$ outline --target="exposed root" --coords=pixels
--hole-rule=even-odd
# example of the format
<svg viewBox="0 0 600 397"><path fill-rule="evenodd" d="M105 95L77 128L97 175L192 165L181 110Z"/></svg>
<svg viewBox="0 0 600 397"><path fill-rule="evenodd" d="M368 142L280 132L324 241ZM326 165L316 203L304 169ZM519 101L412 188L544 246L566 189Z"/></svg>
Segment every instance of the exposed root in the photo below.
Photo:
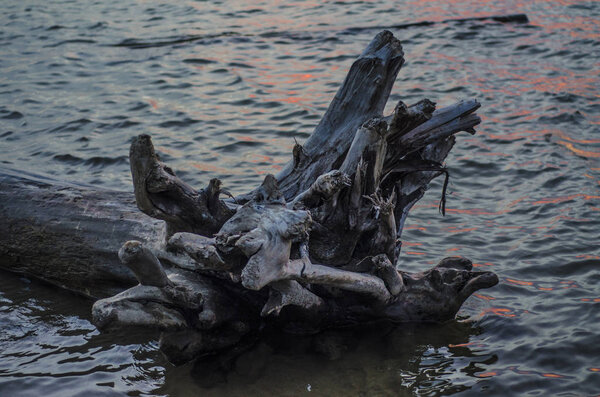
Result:
<svg viewBox="0 0 600 397"><path fill-rule="evenodd" d="M131 168L137 205L144 213L167 222L168 237L163 249L150 250L138 242L127 242L119 253L122 262L132 270L141 284L120 294L97 302L93 310L95 322L102 327L140 325L162 329L161 348L175 364L237 344L246 334L275 317L284 322L287 314L296 316L291 322L307 321L317 328L381 319L396 321L443 321L453 317L467 297L476 290L497 284L497 278L492 272L473 273L470 262L463 258L447 258L428 271L411 274L398 271L395 266L400 253L402 230L410 210L423 195L432 179L448 172L443 163L460 131L472 132L481 119L473 112L481 106L473 99L435 110L435 103L425 99L409 107L400 101L391 116L382 116L394 80L404 60L401 44L389 31L379 33L353 65L319 125L304 145L294 145L291 162L276 176L267 175L260 187L234 200L220 201L220 194L232 195L221 187L219 179L212 179L204 190L196 191L178 178L172 170L160 161L147 134L135 138L130 149ZM444 211L446 180L439 210Z"/></svg>

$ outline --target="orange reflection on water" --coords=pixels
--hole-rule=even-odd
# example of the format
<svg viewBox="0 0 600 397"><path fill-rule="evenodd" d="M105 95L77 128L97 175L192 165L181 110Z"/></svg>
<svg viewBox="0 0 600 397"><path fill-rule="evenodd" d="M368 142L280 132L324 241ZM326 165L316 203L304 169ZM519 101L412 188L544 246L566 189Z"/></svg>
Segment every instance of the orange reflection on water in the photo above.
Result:
<svg viewBox="0 0 600 397"><path fill-rule="evenodd" d="M299 104L307 102L309 102L309 99L296 96L288 96L290 97L280 98L275 98L272 100L276 101L288 103L293 104Z"/></svg>
<svg viewBox="0 0 600 397"><path fill-rule="evenodd" d="M495 300L496 298L482 294L478 293L474 293L473 295L478 298L489 301L491 300Z"/></svg>
<svg viewBox="0 0 600 397"><path fill-rule="evenodd" d="M474 376L481 378L485 378L495 376L499 375L497 374L499 373L495 372L491 371L493 372L487 372L479 374L477 374Z"/></svg>
<svg viewBox="0 0 600 397"><path fill-rule="evenodd" d="M158 102L156 100L152 99L148 99L148 103L154 108L152 109L158 109Z"/></svg>
<svg viewBox="0 0 600 397"><path fill-rule="evenodd" d="M315 77L313 74L305 73L297 73L293 74L282 75L279 77L289 77L288 80L282 81L282 83L287 84L297 83L300 82L311 81L311 83L315 83L316 81ZM320 76L318 77L320 78L324 76L324 75Z"/></svg>
<svg viewBox="0 0 600 397"><path fill-rule="evenodd" d="M596 78L585 78L572 72L567 70L559 69L564 75L553 77L544 76L528 81L532 85L529 87L525 86L521 88L517 86L512 86L520 92L527 92L532 89L539 92L546 93L550 92L553 93L570 92L584 96L593 93L594 87L596 83Z"/></svg>
<svg viewBox="0 0 600 397"><path fill-rule="evenodd" d="M570 36L574 38L580 38L597 40L597 26L598 20L593 17L569 16L570 21L564 21L556 22L556 16L552 15L538 15L536 20L542 21L539 23L532 23L532 25L541 27L549 31L563 30L567 31Z"/></svg>
<svg viewBox="0 0 600 397"><path fill-rule="evenodd" d="M420 252L408 251L406 252L405 253L405 254L412 255L426 255L426 253Z"/></svg>
<svg viewBox="0 0 600 397"><path fill-rule="evenodd" d="M561 375L552 373L543 373L542 376L549 378L562 378L565 376Z"/></svg>
<svg viewBox="0 0 600 397"><path fill-rule="evenodd" d="M586 200L600 199L600 196L589 195L581 193L577 194L566 196L561 196L554 198L547 198L536 201L531 204L533 205L552 204L563 203L561 202L572 200L576 198L582 197Z"/></svg>
<svg viewBox="0 0 600 397"><path fill-rule="evenodd" d="M574 146L572 143L563 141L558 141L557 143L567 148L567 149L580 156L588 158L600 158L600 152L588 151L576 148Z"/></svg>
<svg viewBox="0 0 600 397"><path fill-rule="evenodd" d="M516 315L512 313L512 310L507 308L501 308L491 307L493 308L488 308L483 310L480 314L480 316L483 316L487 314L491 314L504 317L516 317Z"/></svg>
<svg viewBox="0 0 600 397"><path fill-rule="evenodd" d="M563 131L558 129L554 129L550 130L543 130L558 136L563 139L571 142L583 144L598 144L600 143L600 139L576 139L568 135ZM594 170L593 167L592 170Z"/></svg>
<svg viewBox="0 0 600 397"><path fill-rule="evenodd" d="M508 133L499 134L495 134L484 131L482 131L482 133L492 139L507 141L514 141L522 139L526 136L530 135L534 135L525 131L519 131ZM537 133L537 131L536 131L532 131L530 132Z"/></svg>
<svg viewBox="0 0 600 397"><path fill-rule="evenodd" d="M248 142L261 142L261 141L251 136L241 135L237 135L237 139L241 141Z"/></svg>
<svg viewBox="0 0 600 397"><path fill-rule="evenodd" d="M459 229L455 227L448 227L447 230L448 231L451 233L456 233L469 232L477 230L479 228L475 227Z"/></svg>
<svg viewBox="0 0 600 397"><path fill-rule="evenodd" d="M407 226L409 227L404 227L404 230L416 230L424 231L428 230L424 227L416 226Z"/></svg>
<svg viewBox="0 0 600 397"><path fill-rule="evenodd" d="M576 282L568 280L569 281L562 281L558 282L554 281L545 281L541 282L535 281L532 282L528 281L518 280L507 278L504 280L511 284L516 285L529 287L533 287L539 291L554 291L562 289L581 288Z"/></svg>
<svg viewBox="0 0 600 397"><path fill-rule="evenodd" d="M523 286L533 286L534 284L533 282L518 280L507 278L506 277L506 281L507 281L510 283Z"/></svg>
<svg viewBox="0 0 600 397"><path fill-rule="evenodd" d="M249 162L254 163L261 163L263 162L271 164L276 164L277 162L276 160L269 156L263 155L256 153L252 153L251 155L253 158L249 160Z"/></svg>
<svg viewBox="0 0 600 397"><path fill-rule="evenodd" d="M574 283L573 284L569 284L563 287L562 289L581 288L580 287L580 286Z"/></svg>
<svg viewBox="0 0 600 397"><path fill-rule="evenodd" d="M520 375L536 375L547 378L571 378L570 376L562 375L554 373L547 373L530 370L522 370L517 366L510 366L505 369Z"/></svg>
<svg viewBox="0 0 600 397"><path fill-rule="evenodd" d="M451 348L460 347L465 347L472 346L476 343L474 342L468 342L470 343L454 344L450 344L447 346Z"/></svg>
<svg viewBox="0 0 600 397"><path fill-rule="evenodd" d="M579 255L577 255L576 258L589 259L600 259L600 256L595 255L581 254Z"/></svg>

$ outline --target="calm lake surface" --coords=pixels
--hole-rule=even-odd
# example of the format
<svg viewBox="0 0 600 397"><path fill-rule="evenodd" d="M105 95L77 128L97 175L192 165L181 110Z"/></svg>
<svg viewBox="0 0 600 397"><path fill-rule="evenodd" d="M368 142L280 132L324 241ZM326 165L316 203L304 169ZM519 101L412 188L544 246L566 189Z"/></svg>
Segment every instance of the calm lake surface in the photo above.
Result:
<svg viewBox="0 0 600 397"><path fill-rule="evenodd" d="M500 285L469 298L456 321L441 325L382 327L347 332L341 353L331 356L316 353L309 338L270 336L222 370L213 362L173 368L158 352L156 334L100 334L90 322L92 302L26 278L0 272L0 396L217 396L480 395L593 396L600 391L600 2L568 0L500 1L255 1L2 1L0 8L0 165L107 188L132 191L127 155L131 137L149 132L164 160L192 185L199 186L218 176L233 193L245 192L288 161L295 140L304 141L320 118L352 62L376 33L387 27L402 40L407 62L400 72L388 108L400 99L410 104L426 97L443 106L467 97L480 100L482 122L475 137L463 133L447 161L451 175L446 217L437 213L442 181L437 181L412 212L405 229L400 267L411 271L428 268L445 256L462 255L499 274ZM448 22L402 29L389 27L404 23L526 12L530 23Z"/></svg>

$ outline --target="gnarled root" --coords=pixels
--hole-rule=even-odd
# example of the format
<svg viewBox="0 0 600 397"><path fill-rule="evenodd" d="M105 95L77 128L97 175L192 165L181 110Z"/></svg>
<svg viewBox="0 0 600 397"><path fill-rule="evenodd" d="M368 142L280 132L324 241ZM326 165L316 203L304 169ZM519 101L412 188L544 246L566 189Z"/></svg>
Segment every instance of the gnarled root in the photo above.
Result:
<svg viewBox="0 0 600 397"><path fill-rule="evenodd" d="M133 140L130 150L130 163L136 200L139 209L143 212L152 217L163 220L167 223L167 238L178 232L190 232L211 237L234 212L218 197L221 192L221 182L217 179L212 179L207 188L197 191L177 177L172 169L160 162L149 135L140 135Z"/></svg>
<svg viewBox="0 0 600 397"><path fill-rule="evenodd" d="M401 44L389 31L379 33L354 64L319 125L303 146L295 144L292 161L276 176L267 175L260 187L232 202L220 199L221 182L214 178L204 190L196 191L179 179L171 169L159 161L149 136L140 134L131 145L130 160L137 205L144 213L167 222L168 237L162 248L152 250L137 242L126 242L118 256L135 274L141 284L106 300L97 301L93 309L94 321L101 327L142 325L162 330L161 347L170 360L179 364L195 357L232 346L267 321L297 325L301 323L312 329L382 319L394 321L443 321L453 318L466 298L478 289L492 287L499 279L491 272L473 272L471 262L463 258L447 258L428 271L410 274L395 269L401 248L401 235L409 210L422 196L433 178L449 172L442 164L455 142L454 135L462 130L472 134L480 119L475 113L480 103L470 99L438 110L427 98L409 107L400 101L392 115L384 117L382 113L393 83L404 60ZM446 180L439 209L444 214Z"/></svg>

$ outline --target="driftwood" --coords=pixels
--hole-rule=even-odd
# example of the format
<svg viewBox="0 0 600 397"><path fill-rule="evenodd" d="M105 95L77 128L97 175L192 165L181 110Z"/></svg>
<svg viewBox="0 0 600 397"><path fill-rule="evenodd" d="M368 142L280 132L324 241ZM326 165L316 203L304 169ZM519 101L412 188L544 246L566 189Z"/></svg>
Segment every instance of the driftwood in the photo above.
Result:
<svg viewBox="0 0 600 397"><path fill-rule="evenodd" d="M88 186L69 184L7 169L0 169L0 263L0 268L16 273L32 276L60 287L94 299L111 296L138 283L134 274L120 263L117 253L124 240L139 239L149 243L164 239L165 231L164 222L155 220L139 212L136 206L134 197L132 193L101 190Z"/></svg>
<svg viewBox="0 0 600 397"><path fill-rule="evenodd" d="M139 228L140 236L124 243L118 254L122 263L131 270L123 280L135 275L138 285L95 303L92 317L99 328L143 326L162 330L161 349L173 363L182 363L201 355L232 347L270 322L294 332L309 332L370 321L444 321L453 318L464 301L476 290L493 286L499 281L492 272L473 272L470 260L458 257L445 258L431 270L412 274L396 270L401 247L400 237L410 208L422 197L431 179L449 173L442 164L455 142L454 135L462 130L472 134L480 119L474 112L480 107L476 100L467 100L436 110L434 103L426 99L410 106L398 102L393 114L385 117L382 112L404 59L401 44L388 30L378 34L354 63L319 125L303 145L295 144L290 163L276 176L268 175L256 190L232 199L215 178L204 189L196 190L185 183L157 157L149 135L137 136L130 147L130 160L136 203L141 212L166 223L162 235L153 228ZM130 230L121 234L124 241L137 231ZM444 212L446 198L442 198L439 209ZM115 206L116 214L124 208Z"/></svg>

